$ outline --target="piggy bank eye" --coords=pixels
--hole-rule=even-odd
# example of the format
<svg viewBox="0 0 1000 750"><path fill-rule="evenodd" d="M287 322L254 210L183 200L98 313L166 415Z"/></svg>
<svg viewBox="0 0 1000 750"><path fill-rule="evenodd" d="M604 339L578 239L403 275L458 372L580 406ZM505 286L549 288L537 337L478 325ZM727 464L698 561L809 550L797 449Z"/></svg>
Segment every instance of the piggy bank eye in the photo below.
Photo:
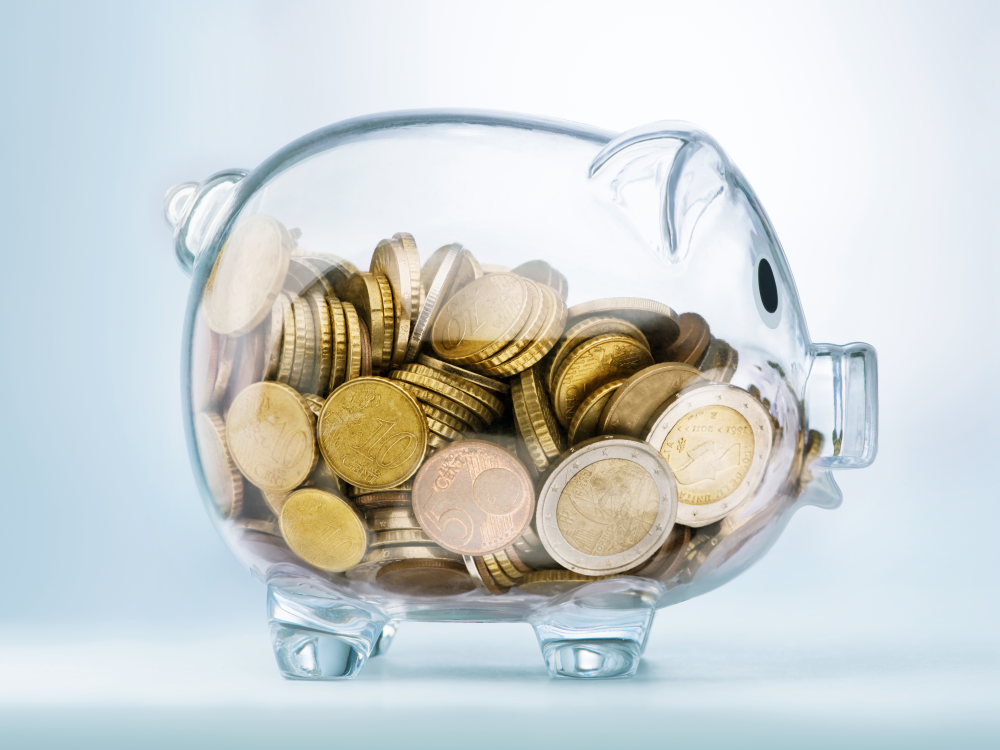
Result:
<svg viewBox="0 0 1000 750"><path fill-rule="evenodd" d="M771 264L767 258L759 258L753 277L754 296L757 308L763 322L771 328L775 328L780 320L780 301L777 284Z"/></svg>

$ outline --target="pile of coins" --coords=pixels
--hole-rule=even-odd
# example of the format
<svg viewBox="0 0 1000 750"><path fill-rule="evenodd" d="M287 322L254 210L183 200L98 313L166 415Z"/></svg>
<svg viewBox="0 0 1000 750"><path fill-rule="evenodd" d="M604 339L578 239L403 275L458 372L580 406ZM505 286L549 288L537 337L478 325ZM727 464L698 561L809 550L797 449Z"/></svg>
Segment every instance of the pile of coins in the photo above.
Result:
<svg viewBox="0 0 1000 750"><path fill-rule="evenodd" d="M590 581L627 574L667 579L693 558L695 531L719 523L751 499L762 480L774 439L775 425L758 394L731 385L739 355L695 313L676 314L669 306L646 298L608 298L567 307L569 281L543 260L511 268L483 265L459 242L439 248L422 264L415 238L403 232L376 243L367 272L333 255L305 252L299 233L260 213L241 220L222 247L204 290L191 354L194 427L205 482L219 514L267 559L291 561L396 595L440 597L469 593L550 595Z"/></svg>

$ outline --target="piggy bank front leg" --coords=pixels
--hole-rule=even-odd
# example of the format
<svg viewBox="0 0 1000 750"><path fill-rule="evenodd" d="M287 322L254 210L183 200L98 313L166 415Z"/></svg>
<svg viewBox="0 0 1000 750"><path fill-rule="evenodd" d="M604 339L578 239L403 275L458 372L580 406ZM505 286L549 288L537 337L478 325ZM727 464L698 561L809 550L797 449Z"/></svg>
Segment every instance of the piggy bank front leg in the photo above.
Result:
<svg viewBox="0 0 1000 750"><path fill-rule="evenodd" d="M395 630L388 617L374 606L327 591L299 590L271 583L268 587L267 604L270 635L279 670L287 679L320 680L348 679L357 676L369 658L385 651ZM388 626L388 639L382 640Z"/></svg>
<svg viewBox="0 0 1000 750"><path fill-rule="evenodd" d="M598 581L579 587L546 604L527 618L535 630L550 676L561 678L626 678L635 674L645 647L657 603L664 591L663 585L653 580L628 577Z"/></svg>

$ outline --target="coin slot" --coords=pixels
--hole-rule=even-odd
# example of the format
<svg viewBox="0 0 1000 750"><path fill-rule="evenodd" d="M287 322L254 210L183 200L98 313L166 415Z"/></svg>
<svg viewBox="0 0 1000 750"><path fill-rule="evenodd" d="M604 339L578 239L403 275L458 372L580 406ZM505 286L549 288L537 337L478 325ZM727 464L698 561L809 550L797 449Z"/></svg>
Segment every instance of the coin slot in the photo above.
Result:
<svg viewBox="0 0 1000 750"><path fill-rule="evenodd" d="M773 272L767 259L763 258L758 262L758 272L757 274L761 300L763 306L768 313L773 313L777 310L778 302L778 295L777 288Z"/></svg>
<svg viewBox="0 0 1000 750"><path fill-rule="evenodd" d="M752 284L755 304L762 321L770 328L775 329L781 320L781 299L773 267L769 259L762 256L757 262L755 270L752 275Z"/></svg>

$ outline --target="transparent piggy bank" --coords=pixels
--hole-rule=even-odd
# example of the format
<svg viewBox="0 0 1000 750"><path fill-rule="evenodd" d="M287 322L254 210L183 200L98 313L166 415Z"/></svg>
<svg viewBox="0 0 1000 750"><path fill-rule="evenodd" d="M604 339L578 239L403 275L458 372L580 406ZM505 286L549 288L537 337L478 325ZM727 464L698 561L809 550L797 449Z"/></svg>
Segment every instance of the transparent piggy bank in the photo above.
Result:
<svg viewBox="0 0 1000 750"><path fill-rule="evenodd" d="M565 677L625 677L635 673L656 609L708 592L746 570L770 548L796 508L809 504L833 509L842 499L830 471L870 465L877 448L876 354L867 344L812 344L790 270L774 229L745 178L710 136L685 124L661 122L618 135L566 122L493 113L433 111L372 116L332 125L288 145L252 171L232 170L170 189L164 206L180 264L192 279L183 346L183 414L194 472L207 509L230 549L267 588L270 631L279 668L290 679L352 678L372 656L385 653L400 621L523 621L534 627L550 674Z"/></svg>

